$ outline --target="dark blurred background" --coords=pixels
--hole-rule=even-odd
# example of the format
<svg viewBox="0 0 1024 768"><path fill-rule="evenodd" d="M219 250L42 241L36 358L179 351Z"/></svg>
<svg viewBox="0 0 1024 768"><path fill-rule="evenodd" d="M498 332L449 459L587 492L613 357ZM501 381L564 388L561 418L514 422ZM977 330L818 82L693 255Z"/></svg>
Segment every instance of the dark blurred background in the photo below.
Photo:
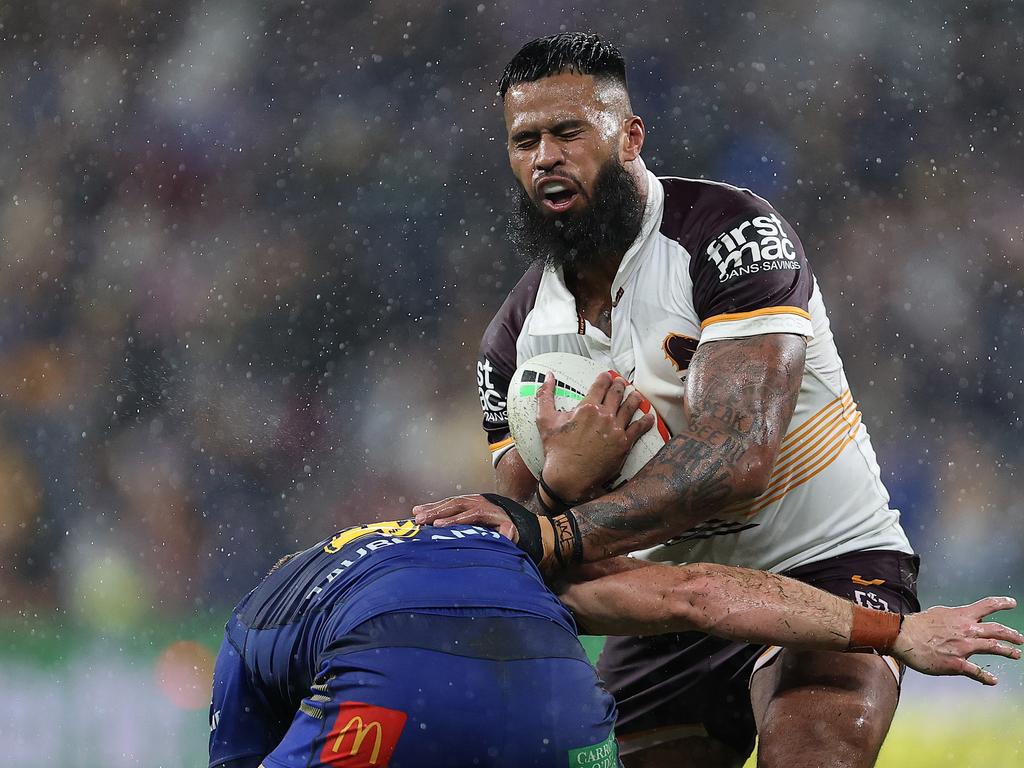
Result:
<svg viewBox="0 0 1024 768"><path fill-rule="evenodd" d="M72 666L89 674L79 686L85 708L108 712L97 687L153 685L180 710L202 710L204 678L226 611L279 556L348 523L403 516L415 501L485 487L491 476L473 380L478 336L524 267L508 250L504 227L511 183L495 81L507 60L532 37L563 30L593 30L617 40L627 57L634 107L648 125L645 160L654 173L718 179L748 187L771 201L797 228L822 289L849 377L910 538L923 556L922 595L930 603L1008 592L1022 597L1024 506L1020 498L1024 345L1023 9L1014 2L883 3L870 0L762 3L603 2L564 6L547 2L209 2L104 0L91 2L16 2L0 5L0 636L0 707L8 722L32 724L30 688ZM133 746L146 730L124 713L101 751L106 764L154 764ZM79 749L53 747L66 765L92 765ZM21 731L26 765L38 764Z"/></svg>

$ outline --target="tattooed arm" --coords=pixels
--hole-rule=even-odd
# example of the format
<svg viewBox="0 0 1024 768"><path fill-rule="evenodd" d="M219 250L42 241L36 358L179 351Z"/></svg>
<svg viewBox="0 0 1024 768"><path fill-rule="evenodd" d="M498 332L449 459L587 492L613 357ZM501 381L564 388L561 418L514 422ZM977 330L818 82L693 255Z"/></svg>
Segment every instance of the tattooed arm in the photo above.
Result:
<svg viewBox="0 0 1024 768"><path fill-rule="evenodd" d="M552 518L558 525L557 548L566 560L591 562L660 543L710 518L730 504L758 497L768 485L778 452L796 405L802 377L806 347L805 338L791 334L765 334L747 338L716 341L700 345L690 364L685 400L688 427L673 437L651 461L624 486L595 500L573 506L572 515ZM413 511L419 524L487 523L495 511L479 496L461 496L415 507ZM546 444L545 476L550 465L569 478L587 471L591 455L580 451L571 440L563 444L548 440Z"/></svg>
<svg viewBox="0 0 1024 768"><path fill-rule="evenodd" d="M709 342L699 347L690 364L685 400L688 427L674 437L628 484L594 501L573 507L582 539L583 561L593 561L660 543L708 519L731 503L755 498L767 487L778 451L795 408L803 372L806 343L802 337L789 334L767 334L747 338Z"/></svg>
<svg viewBox="0 0 1024 768"><path fill-rule="evenodd" d="M551 587L573 613L583 633L645 635L696 630L739 641L844 650L849 646L853 603L788 578L763 571L705 563L671 566L624 558L612 558L567 572Z"/></svg>

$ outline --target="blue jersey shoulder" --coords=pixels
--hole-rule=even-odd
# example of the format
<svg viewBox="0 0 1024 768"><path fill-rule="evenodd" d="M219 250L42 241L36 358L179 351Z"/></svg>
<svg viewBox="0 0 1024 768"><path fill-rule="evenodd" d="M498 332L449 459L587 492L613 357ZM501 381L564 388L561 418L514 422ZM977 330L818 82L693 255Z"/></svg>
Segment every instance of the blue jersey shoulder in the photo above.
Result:
<svg viewBox="0 0 1024 768"><path fill-rule="evenodd" d="M374 575L404 567L449 568L470 563L522 568L525 556L511 541L490 529L464 525L441 528L418 525L410 519L366 524L347 528L293 556L269 574L263 582L249 597L239 614L245 624L254 628L268 628L298 621L307 613L330 607L358 584L361 590Z"/></svg>

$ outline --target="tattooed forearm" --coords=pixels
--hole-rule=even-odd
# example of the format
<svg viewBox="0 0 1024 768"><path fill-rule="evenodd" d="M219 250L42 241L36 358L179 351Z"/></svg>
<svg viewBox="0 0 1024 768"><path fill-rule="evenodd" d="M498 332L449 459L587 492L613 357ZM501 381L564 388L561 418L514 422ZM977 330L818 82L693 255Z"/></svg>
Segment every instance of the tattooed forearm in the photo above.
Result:
<svg viewBox="0 0 1024 768"><path fill-rule="evenodd" d="M675 436L625 487L575 509L584 543L584 558L591 561L659 543L707 519L731 503L756 497L765 487L796 404L801 381L806 344L804 338L782 333L704 344L694 356L688 376L686 398L687 428Z"/></svg>

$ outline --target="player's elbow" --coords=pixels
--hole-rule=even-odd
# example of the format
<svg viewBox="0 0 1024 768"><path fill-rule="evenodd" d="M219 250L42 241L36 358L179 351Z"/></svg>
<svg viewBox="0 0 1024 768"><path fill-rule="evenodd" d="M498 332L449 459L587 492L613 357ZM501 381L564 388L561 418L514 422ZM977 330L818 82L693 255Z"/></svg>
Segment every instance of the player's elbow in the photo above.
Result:
<svg viewBox="0 0 1024 768"><path fill-rule="evenodd" d="M734 476L733 491L734 500L751 500L763 494L769 486L775 462L776 451L755 447L747 451L742 461L738 465Z"/></svg>

